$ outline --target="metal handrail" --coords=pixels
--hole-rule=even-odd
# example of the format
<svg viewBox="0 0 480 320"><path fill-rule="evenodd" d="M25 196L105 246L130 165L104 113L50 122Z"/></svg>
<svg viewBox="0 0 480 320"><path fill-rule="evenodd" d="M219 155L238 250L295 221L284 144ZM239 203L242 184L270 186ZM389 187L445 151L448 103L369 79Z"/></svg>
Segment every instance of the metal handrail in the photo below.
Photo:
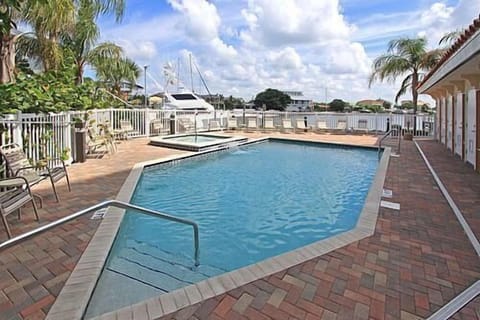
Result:
<svg viewBox="0 0 480 320"><path fill-rule="evenodd" d="M397 153L400 153L401 135L401 131L397 128L392 128L380 139L378 147L378 155L380 155L381 147L382 143L388 136L392 134L392 132L397 132L398 136L398 142Z"/></svg>
<svg viewBox="0 0 480 320"><path fill-rule="evenodd" d="M10 247L20 242L28 239L34 236L49 230L57 226L97 210L111 206L118 207L124 209L132 209L151 216L183 224L190 225L193 227L195 253L194 251L195 266L199 266L199 231L198 224L190 220L173 216L124 202L116 200L108 200L95 205L79 211L75 213L40 227L8 240L0 244L0 251Z"/></svg>

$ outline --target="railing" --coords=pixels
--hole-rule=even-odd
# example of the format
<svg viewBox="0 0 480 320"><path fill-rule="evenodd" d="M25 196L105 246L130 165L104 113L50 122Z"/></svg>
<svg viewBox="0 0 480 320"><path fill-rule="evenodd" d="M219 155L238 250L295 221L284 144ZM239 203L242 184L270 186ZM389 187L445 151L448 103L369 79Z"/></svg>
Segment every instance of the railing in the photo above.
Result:
<svg viewBox="0 0 480 320"><path fill-rule="evenodd" d="M124 209L132 209L151 216L175 222L192 226L194 235L194 254L195 266L199 266L200 263L199 258L199 229L196 223L187 219L180 218L138 206L116 200L108 200L82 210L38 228L25 233L19 236L10 239L0 244L0 251L39 234L84 215L106 207L112 206Z"/></svg>
<svg viewBox="0 0 480 320"><path fill-rule="evenodd" d="M15 143L22 145L28 157L35 162L43 158L57 158L63 155L67 163L73 161L74 139L74 119L83 119L94 129L105 124L114 129L121 129L120 123L125 120L131 123L133 130L127 137L131 138L148 137L158 135L166 135L172 132L179 133L203 132L210 130L213 119L224 129L228 119L236 119L238 127L246 126L248 119L254 118L259 128L264 128L265 119L271 119L275 127L281 127L283 119L290 120L293 127L297 126L297 120L305 120L308 126L316 129L321 120L329 128L336 128L338 122L342 121L347 124L347 129L355 131L361 122L369 132L376 134L382 134L387 131L387 127L401 127L400 134L407 132L413 132L414 136L433 136L436 129L434 115L387 114L294 112L238 110L216 110L212 112L168 110L136 108L115 109L114 108L84 111L73 111L56 114L25 114L20 112L16 114L4 115L0 120L0 128L4 127L0 135L0 144ZM413 131L415 121L417 130Z"/></svg>
<svg viewBox="0 0 480 320"><path fill-rule="evenodd" d="M397 150L397 154L400 154L401 138L401 133L399 129L395 128L394 128L392 129L391 129L380 139L378 147L378 154L380 157L380 154L382 146L382 142L389 136L394 132L396 132L398 137L398 143Z"/></svg>

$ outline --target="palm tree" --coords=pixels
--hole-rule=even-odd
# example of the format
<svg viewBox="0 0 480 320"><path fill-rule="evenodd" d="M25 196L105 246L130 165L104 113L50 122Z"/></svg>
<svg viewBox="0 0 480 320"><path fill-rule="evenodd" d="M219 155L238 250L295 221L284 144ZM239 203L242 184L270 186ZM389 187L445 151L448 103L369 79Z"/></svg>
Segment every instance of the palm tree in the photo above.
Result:
<svg viewBox="0 0 480 320"><path fill-rule="evenodd" d="M97 39L99 34L95 21L98 16L102 14L114 13L117 21L121 20L124 12L125 0L26 0L7 0L11 1L17 1L25 3L19 19L32 27L33 32L25 35L19 44L19 53L25 55L37 61L45 71L58 69L63 61L65 52L63 46L66 39L70 39L69 45L75 44L68 50L73 51L78 69L77 79L81 79L83 72L83 66L87 60L88 53ZM110 46L110 53L118 52L119 48ZM108 54L104 45L102 54Z"/></svg>
<svg viewBox="0 0 480 320"><path fill-rule="evenodd" d="M440 59L443 53L443 49L437 49L429 51L426 48L427 42L425 38L400 38L389 42L387 53L376 58L373 63L373 70L369 80L369 88L375 80L381 81L385 80L390 81L394 81L400 76L406 75L401 84L401 86L395 98L395 102L410 89L412 93L413 109L414 115L417 111L418 91L417 87L426 72L432 69Z"/></svg>
<svg viewBox="0 0 480 320"><path fill-rule="evenodd" d="M77 12L75 26L73 32L65 34L62 41L65 47L67 47L73 54L76 66L76 84L81 84L83 81L83 74L85 65L99 59L107 59L105 58L120 59L122 52L122 48L113 43L109 42L102 43L95 46L95 44L98 39L100 33L97 25L95 22L98 12L92 2L87 0L80 0Z"/></svg>
<svg viewBox="0 0 480 320"><path fill-rule="evenodd" d="M135 85L136 81L142 72L141 68L132 60L126 57L124 57L117 59L99 57L99 58L91 62L96 72L96 77L105 84L108 89L115 95L120 96L121 94L121 84L125 81Z"/></svg>

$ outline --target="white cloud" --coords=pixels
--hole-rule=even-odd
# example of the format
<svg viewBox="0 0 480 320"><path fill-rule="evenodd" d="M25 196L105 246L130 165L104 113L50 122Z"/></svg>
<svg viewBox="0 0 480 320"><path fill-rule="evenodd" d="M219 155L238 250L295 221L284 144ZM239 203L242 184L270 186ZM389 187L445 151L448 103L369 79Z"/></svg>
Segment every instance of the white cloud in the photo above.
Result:
<svg viewBox="0 0 480 320"><path fill-rule="evenodd" d="M338 0L282 0L281 2L273 0L249 0L247 9L242 10L242 14L249 28L241 33L244 41L251 41L255 43L260 43L264 45L279 46L290 44L301 44L341 38L346 38L350 35L351 28L345 21L339 10L339 5Z"/></svg>
<svg viewBox="0 0 480 320"><path fill-rule="evenodd" d="M270 52L267 57L273 67L278 69L289 70L296 70L302 67L302 61L300 56L294 48L290 47L287 47L279 51Z"/></svg>
<svg viewBox="0 0 480 320"><path fill-rule="evenodd" d="M117 41L118 45L122 47L124 51L127 56L134 60L149 60L153 58L157 55L157 50L154 42L150 41L139 41L133 42L129 40L123 39Z"/></svg>
<svg viewBox="0 0 480 320"><path fill-rule="evenodd" d="M171 6L176 10L181 13L183 18L177 23L184 28L187 36L197 41L210 41L218 37L218 31L221 21L216 8L214 4L204 0L168 0Z"/></svg>

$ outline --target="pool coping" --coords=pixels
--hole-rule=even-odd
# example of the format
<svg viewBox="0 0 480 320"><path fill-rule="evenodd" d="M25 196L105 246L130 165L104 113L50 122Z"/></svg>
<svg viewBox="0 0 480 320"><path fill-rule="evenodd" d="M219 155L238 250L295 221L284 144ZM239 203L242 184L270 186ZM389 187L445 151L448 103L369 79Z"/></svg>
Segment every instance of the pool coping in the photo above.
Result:
<svg viewBox="0 0 480 320"><path fill-rule="evenodd" d="M154 319L174 312L180 309L224 293L231 290L320 256L339 248L372 235L375 230L380 204L381 197L391 151L390 147L385 147L376 172L355 228L337 235L267 259L251 265L225 273L173 291L101 315L91 319L115 319L124 317L138 319ZM123 209L110 207L90 242L48 313L46 319L82 319L101 273L125 213ZM179 155L174 155L135 164L117 195L116 200L129 202L144 168L159 164L185 159L212 152L212 150L201 152L189 152ZM256 143L271 140L281 140L295 142L303 142L354 147L379 148L375 146L362 146L343 143L315 141L299 139L266 137L249 140L246 144Z"/></svg>

